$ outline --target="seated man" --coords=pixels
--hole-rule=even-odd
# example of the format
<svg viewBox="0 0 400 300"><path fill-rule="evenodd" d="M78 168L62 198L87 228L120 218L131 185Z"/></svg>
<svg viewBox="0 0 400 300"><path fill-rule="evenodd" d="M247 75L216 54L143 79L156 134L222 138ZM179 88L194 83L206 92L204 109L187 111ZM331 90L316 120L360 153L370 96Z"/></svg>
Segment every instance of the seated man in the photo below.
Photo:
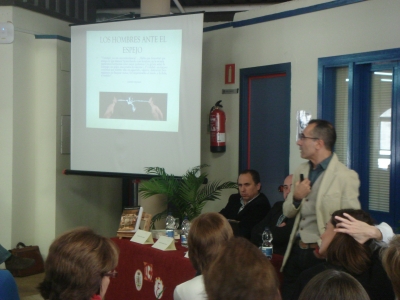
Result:
<svg viewBox="0 0 400 300"><path fill-rule="evenodd" d="M283 215L283 201L277 201L273 206L269 212L264 219L253 228L251 235L251 241L258 247L260 247L262 243L262 235L265 227L269 227L273 236L273 254L279 254L283 256L286 250L294 222L295 218L289 219ZM283 193L284 201L291 190L292 182L292 173L284 179L283 185L279 186L278 190Z"/></svg>
<svg viewBox="0 0 400 300"><path fill-rule="evenodd" d="M240 173L238 178L239 194L235 194L231 195L227 204L228 205L219 212L231 222L237 222L237 230L234 229L235 235L244 237L250 240L253 227L257 224L266 216L270 209L270 204L266 196L262 193L260 193L261 186L259 173L257 171L248 169L250 170L245 170Z"/></svg>

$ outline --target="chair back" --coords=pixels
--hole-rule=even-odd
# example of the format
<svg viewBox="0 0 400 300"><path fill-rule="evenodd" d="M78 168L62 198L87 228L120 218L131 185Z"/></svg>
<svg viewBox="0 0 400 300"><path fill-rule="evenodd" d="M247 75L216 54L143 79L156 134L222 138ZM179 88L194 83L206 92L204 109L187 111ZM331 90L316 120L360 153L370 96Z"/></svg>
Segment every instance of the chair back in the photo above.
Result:
<svg viewBox="0 0 400 300"><path fill-rule="evenodd" d="M14 278L11 273L7 270L0 270L0 299L3 300L20 300L20 299L17 286Z"/></svg>

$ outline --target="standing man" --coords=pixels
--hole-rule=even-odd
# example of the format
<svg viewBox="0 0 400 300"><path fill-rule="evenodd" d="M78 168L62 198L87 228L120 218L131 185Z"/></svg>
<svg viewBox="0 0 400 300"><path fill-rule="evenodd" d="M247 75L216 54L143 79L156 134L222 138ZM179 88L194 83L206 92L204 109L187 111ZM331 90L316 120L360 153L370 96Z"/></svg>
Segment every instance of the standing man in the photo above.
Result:
<svg viewBox="0 0 400 300"><path fill-rule="evenodd" d="M238 229L234 230L235 234L250 239L251 237L251 232L254 226L258 223L266 216L270 209L270 203L266 196L262 193L260 193L261 185L259 172L249 169L241 172L238 179L239 194L232 194L229 199L226 207L219 212L228 219L228 221L237 223Z"/></svg>
<svg viewBox="0 0 400 300"><path fill-rule="evenodd" d="M318 119L310 120L309 124L300 135L297 144L300 148L301 158L310 160L300 165L294 174L293 180L295 184L283 205L283 214L289 218L295 217L295 221L283 262L282 267L284 278L282 293L283 299L290 298L292 286L302 271L324 261L317 256L320 242L320 237L333 212L340 209L349 208L360 209L360 204L358 199L360 182L357 173L343 165L332 151L336 138L336 130L330 122Z"/></svg>

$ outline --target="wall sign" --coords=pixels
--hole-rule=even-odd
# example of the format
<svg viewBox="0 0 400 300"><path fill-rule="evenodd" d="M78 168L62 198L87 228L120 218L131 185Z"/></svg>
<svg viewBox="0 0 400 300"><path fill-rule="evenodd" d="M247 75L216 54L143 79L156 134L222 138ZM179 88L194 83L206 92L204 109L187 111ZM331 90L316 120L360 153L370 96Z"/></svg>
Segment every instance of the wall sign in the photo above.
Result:
<svg viewBox="0 0 400 300"><path fill-rule="evenodd" d="M229 64L225 65L225 84L234 84L235 82L235 64Z"/></svg>

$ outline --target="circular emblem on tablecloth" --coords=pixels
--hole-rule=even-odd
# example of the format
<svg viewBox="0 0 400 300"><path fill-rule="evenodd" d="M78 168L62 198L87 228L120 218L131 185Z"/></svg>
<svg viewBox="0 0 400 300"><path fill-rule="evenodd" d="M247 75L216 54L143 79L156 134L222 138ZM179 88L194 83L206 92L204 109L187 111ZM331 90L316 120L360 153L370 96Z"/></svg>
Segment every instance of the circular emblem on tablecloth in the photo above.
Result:
<svg viewBox="0 0 400 300"><path fill-rule="evenodd" d="M139 292L142 288L143 284L143 275L141 271L141 270L137 269L139 270L136 270L134 278L136 288Z"/></svg>
<svg viewBox="0 0 400 300"><path fill-rule="evenodd" d="M157 299L161 299L163 295L164 290L164 286L162 281L160 277L157 277L155 280L154 291L156 298Z"/></svg>

